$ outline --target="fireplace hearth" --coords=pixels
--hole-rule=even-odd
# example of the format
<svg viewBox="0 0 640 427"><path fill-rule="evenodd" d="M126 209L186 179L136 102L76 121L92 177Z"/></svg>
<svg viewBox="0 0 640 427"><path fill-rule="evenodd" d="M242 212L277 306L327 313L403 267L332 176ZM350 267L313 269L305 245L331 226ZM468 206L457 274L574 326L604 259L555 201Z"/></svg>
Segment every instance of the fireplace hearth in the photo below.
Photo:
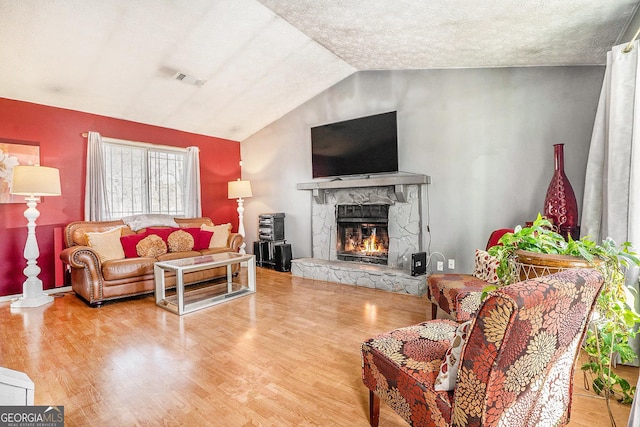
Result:
<svg viewBox="0 0 640 427"><path fill-rule="evenodd" d="M336 247L337 260L387 265L389 246L388 219L389 205L374 204L376 205L336 205L337 238Z"/></svg>

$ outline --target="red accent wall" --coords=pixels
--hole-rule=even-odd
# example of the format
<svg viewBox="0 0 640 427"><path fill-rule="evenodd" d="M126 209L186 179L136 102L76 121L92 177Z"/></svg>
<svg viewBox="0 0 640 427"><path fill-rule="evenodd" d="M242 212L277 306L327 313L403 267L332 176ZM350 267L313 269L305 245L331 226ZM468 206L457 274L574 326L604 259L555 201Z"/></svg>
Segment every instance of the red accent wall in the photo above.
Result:
<svg viewBox="0 0 640 427"><path fill-rule="evenodd" d="M84 191L86 155L86 138L81 134L90 131L95 131L106 137L182 147L199 146L200 152L203 216L210 216L215 223L231 222L237 230L237 201L227 199L227 182L240 177L240 144L236 141L206 136L75 111L0 98L0 138L38 142L40 146L40 165L58 168L60 172L62 197L45 197L37 207L41 214L37 221L36 234L40 252L38 264L42 270L39 276L46 290L55 286L55 265L57 255L54 248L54 229L84 218ZM26 265L23 252L27 231L24 215L26 204L0 204L0 296L20 294L25 277L22 271Z"/></svg>

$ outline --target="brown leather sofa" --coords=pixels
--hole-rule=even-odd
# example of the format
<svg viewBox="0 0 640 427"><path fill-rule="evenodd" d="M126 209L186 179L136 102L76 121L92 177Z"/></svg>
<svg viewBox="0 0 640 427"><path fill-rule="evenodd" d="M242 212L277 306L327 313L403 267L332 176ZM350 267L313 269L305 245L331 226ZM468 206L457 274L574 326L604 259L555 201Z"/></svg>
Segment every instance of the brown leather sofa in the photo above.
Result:
<svg viewBox="0 0 640 427"><path fill-rule="evenodd" d="M116 221L79 221L68 224L64 232L65 248L59 256L71 269L71 286L76 295L93 307L99 306L106 301L154 292L154 262L225 252L237 252L243 241L243 237L236 233L229 233L226 247L209 248L196 251L171 252L155 257L139 257L108 260L102 263L97 252L86 244L86 233L104 232L121 226L121 236L137 234L121 220ZM194 283L226 276L226 267L219 267L185 274L185 282ZM180 229L198 227L204 224L212 226L211 218L201 217L186 219L174 218ZM167 287L175 286L175 276L166 276ZM240 265L234 265L236 273ZM140 234L145 229L136 231Z"/></svg>

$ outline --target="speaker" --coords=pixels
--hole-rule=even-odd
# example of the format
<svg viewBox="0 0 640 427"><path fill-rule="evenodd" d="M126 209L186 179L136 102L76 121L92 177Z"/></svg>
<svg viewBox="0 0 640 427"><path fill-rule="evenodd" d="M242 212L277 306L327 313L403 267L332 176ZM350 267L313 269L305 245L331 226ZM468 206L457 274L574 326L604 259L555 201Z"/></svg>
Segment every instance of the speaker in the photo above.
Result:
<svg viewBox="0 0 640 427"><path fill-rule="evenodd" d="M416 276L426 274L426 252L421 252L412 254L411 259L411 275Z"/></svg>
<svg viewBox="0 0 640 427"><path fill-rule="evenodd" d="M255 241L254 244L254 253L256 260L256 266L263 266L264 262L268 261L269 253L268 242Z"/></svg>
<svg viewBox="0 0 640 427"><path fill-rule="evenodd" d="M279 244L274 246L275 250L274 256L275 258L275 270L282 272L290 272L291 268L292 253L290 244Z"/></svg>

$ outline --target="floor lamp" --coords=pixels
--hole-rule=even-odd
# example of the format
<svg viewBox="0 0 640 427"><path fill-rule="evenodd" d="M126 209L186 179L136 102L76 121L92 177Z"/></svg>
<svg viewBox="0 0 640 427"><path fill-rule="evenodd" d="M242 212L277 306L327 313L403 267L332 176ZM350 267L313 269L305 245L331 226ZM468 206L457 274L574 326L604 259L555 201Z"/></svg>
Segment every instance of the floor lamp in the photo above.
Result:
<svg viewBox="0 0 640 427"><path fill-rule="evenodd" d="M22 297L12 303L10 307L37 307L53 301L53 297L44 293L42 281L38 277L41 270L37 263L39 252L35 231L36 221L40 214L36 207L40 196L52 196L61 194L60 180L58 169L39 166L14 166L10 194L26 196L27 208L23 214L28 222L28 232L24 250L24 256L27 261L27 265L23 272L27 278L23 285L23 292Z"/></svg>
<svg viewBox="0 0 640 427"><path fill-rule="evenodd" d="M243 242L238 251L242 255L246 254L245 248L247 243L244 241L245 231L243 221L243 215L244 209L243 204L244 202L243 198L252 197L252 193L250 181L246 180L238 180L234 181L228 182L228 199L237 199L238 206L237 210L239 218L238 232L243 238Z"/></svg>

